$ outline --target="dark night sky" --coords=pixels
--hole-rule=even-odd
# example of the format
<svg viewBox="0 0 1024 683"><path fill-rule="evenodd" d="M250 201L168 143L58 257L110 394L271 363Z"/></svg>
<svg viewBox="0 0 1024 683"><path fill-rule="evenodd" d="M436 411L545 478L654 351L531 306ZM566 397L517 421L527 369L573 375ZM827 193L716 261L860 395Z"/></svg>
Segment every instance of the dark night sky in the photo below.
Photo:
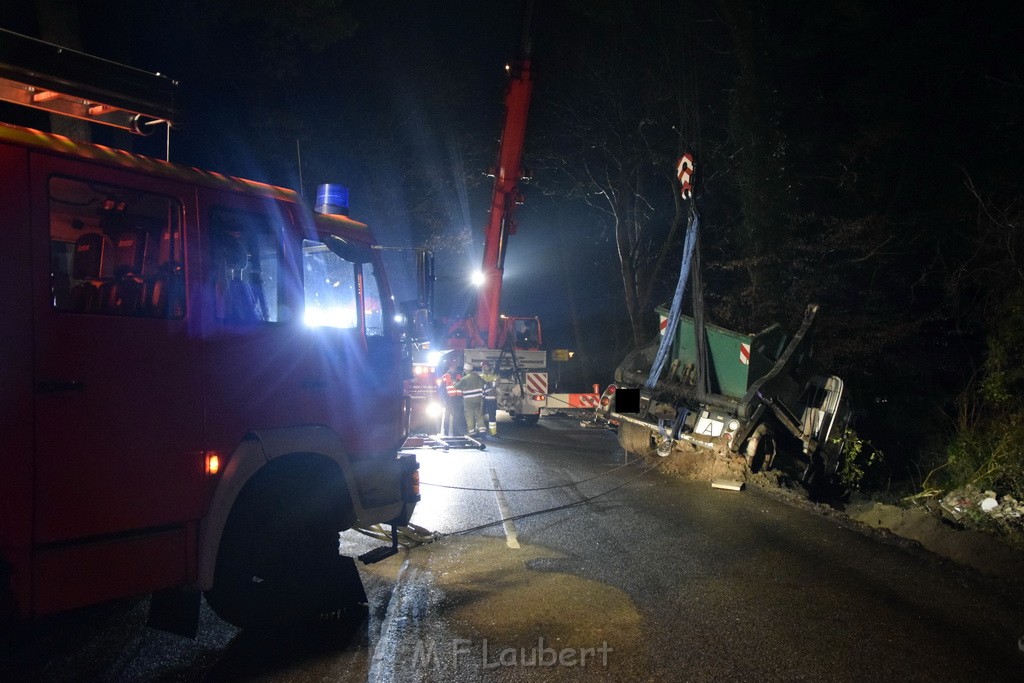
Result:
<svg viewBox="0 0 1024 683"><path fill-rule="evenodd" d="M519 2L497 3L460 0L441 3L349 3L360 23L353 35L316 54L299 49L291 56L297 69L282 79L261 79L259 69L275 67L273 55L255 49L237 26L208 33L184 21L174 6L91 0L80 3L82 50L178 79L182 126L171 134L171 156L177 162L299 189L296 140L301 141L303 190L310 197L318 182L342 182L351 188L351 216L370 223L382 243L399 246L422 245L424 226L409 221L426 191L437 197L444 214L434 218L456 247L438 249L438 309L441 314L459 314L473 304L473 293L463 282L479 264L491 182L483 175L496 154L506 79L503 67L519 46L521 19ZM527 203L519 212L520 233L511 239L506 264L504 310L516 314L539 314L545 320L549 346L571 346L563 297L565 261L553 247L558 231L572 231L574 277L591 279L606 290L608 277L597 274L598 266L616 268L609 242L590 254L591 230L527 187ZM0 10L0 26L38 37L39 29L30 5ZM391 256L392 281L398 298L412 298L411 261ZM384 119L399 142L399 151L377 149ZM136 151L161 156L163 142L154 138L134 141ZM281 104L287 118L281 126L257 117L269 118L267 100ZM403 166L422 168L423 185L405 186ZM47 125L33 113L24 124Z"/></svg>
<svg viewBox="0 0 1024 683"><path fill-rule="evenodd" d="M80 27L85 51L179 79L183 119L172 138L173 161L300 189L295 140L302 145L302 191L310 198L318 182L342 182L351 188L352 217L369 222L385 245L419 246L430 233L448 236L438 251L439 313L460 314L473 302L463 280L479 262L491 186L483 174L496 155L505 86L503 66L515 53L520 33L520 3L460 0L437 3L356 1L342 4L359 19L356 31L318 53L294 38L253 33L244 12L285 11L269 0L185 0L170 3L80 0ZM822 214L831 210L833 197L870 204L821 178L860 170L860 193L872 182L881 187L874 207L918 204L922 212L904 211L904 219L928 225L927 209L937 211L950 192L934 195L947 145L967 167L979 162L972 137L989 112L942 99L942 87L964 81L1013 94L1016 71L1000 67L978 77L972 60L1004 65L1011 32L1002 19L952 5L908 2L886 10L886 4L853 1L817 9L813 2L763 10L775 35L767 34L765 61L753 60L785 90L770 92L758 116L767 136L785 130L790 157L805 154L806 165L764 171L789 189L793 172L805 172L810 181L801 192L823 188ZM527 166L535 169L536 184L525 186L526 199L507 256L503 306L507 313L542 315L549 346L577 346L568 323L567 283L575 284L582 321L591 335L611 338L624 316L615 247L610 234L579 203L542 192L548 179L530 156L552 132L553 83L572 83L565 59L579 30L579 13L567 21L566 7L620 10L630 2L537 2L534 44L538 77L527 135ZM663 39L694 46L724 61L735 59L720 9L744 3L720 0L703 6L693 35L667 27ZM696 64L701 105L734 93L736 74ZM729 114L722 106L702 120L706 138L726 150L720 161L745 148L726 131ZM6 3L0 9L0 26L34 36L39 32L32 3ZM737 220L739 202L733 193L708 191L708 228ZM391 267L397 297L412 298L409 261ZM160 155L162 142L151 139L136 144L139 151ZM230 8L217 22L203 21L207 6ZM721 164L712 173L741 179L741 170ZM728 254L735 243L708 246L712 257ZM945 178L951 189L961 191L961 178ZM992 135L984 141L992 148L1004 142ZM869 147L889 135L893 143Z"/></svg>

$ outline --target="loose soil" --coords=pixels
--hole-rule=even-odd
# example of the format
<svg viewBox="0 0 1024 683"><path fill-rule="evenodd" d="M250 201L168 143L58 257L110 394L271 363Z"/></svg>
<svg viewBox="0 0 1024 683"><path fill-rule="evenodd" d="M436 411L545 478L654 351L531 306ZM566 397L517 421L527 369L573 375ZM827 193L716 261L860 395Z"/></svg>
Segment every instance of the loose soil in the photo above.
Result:
<svg viewBox="0 0 1024 683"><path fill-rule="evenodd" d="M656 454L648 457L660 459L659 469L668 474L695 481L712 481L718 479L734 480L744 482L748 476L745 459L727 452L713 451L684 442L677 444L668 457L660 458Z"/></svg>
<svg viewBox="0 0 1024 683"><path fill-rule="evenodd" d="M963 565L972 567L986 575L1018 581L1024 580L1024 552L1010 546L998 537L978 530L956 528L922 507L907 508L868 500L857 500L845 506L844 513L850 518L874 528L887 530L898 536L916 541L929 551Z"/></svg>

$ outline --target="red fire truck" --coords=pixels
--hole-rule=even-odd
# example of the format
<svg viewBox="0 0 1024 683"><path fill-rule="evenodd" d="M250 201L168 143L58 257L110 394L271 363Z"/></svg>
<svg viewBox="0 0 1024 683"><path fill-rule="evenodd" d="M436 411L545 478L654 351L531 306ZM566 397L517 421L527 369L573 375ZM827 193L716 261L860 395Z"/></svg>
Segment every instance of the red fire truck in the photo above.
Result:
<svg viewBox="0 0 1024 683"><path fill-rule="evenodd" d="M408 433L408 406L402 390L406 373L389 285L368 226L332 212L332 191L325 191L320 212L313 212L290 190L203 171L0 123L0 234L4 241L0 281L0 430L5 440L0 461L0 613L27 618L125 596L154 593L152 620L194 633L201 591L223 619L245 628L307 619L366 600L353 560L338 554L338 532L357 525L406 524L418 499L416 458L398 452ZM25 86L2 75L7 92ZM69 96L54 89L51 100Z"/></svg>

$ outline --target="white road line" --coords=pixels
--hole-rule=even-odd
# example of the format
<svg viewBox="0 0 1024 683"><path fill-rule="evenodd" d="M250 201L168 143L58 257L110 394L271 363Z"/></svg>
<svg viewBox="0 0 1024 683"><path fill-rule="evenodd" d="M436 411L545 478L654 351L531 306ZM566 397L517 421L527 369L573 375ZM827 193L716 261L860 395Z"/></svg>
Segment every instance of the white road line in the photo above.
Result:
<svg viewBox="0 0 1024 683"><path fill-rule="evenodd" d="M506 537L506 545L511 549L519 549L520 547L517 538L517 532L513 521L506 518L511 516L508 504L494 468L490 468L490 472L493 486L500 514L503 520L503 527Z"/></svg>

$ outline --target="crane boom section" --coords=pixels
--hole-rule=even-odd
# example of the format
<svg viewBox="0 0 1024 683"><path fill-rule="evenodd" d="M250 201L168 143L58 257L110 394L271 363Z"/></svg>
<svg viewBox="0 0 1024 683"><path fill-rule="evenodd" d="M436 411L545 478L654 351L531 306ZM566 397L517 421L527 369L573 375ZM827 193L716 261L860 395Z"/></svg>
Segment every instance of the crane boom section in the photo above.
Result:
<svg viewBox="0 0 1024 683"><path fill-rule="evenodd" d="M505 117L500 144L488 224L486 228L481 271L485 278L478 298L477 319L486 332L488 348L497 348L499 336L498 328L504 260L508 236L515 233L515 208L523 201L517 185L523 176L522 157L528 112L532 91L532 76L530 59L525 59L509 67L511 77L505 99Z"/></svg>

